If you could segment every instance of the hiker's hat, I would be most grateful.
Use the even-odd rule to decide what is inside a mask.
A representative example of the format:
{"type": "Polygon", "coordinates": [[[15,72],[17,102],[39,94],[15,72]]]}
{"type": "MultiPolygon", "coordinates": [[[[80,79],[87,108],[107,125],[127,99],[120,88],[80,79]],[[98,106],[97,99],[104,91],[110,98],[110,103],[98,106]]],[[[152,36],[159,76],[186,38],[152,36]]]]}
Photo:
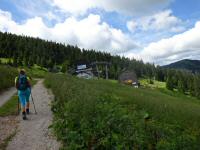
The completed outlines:
{"type": "Polygon", "coordinates": [[[25,74],[26,73],[25,69],[20,69],[19,72],[21,74],[25,74]]]}

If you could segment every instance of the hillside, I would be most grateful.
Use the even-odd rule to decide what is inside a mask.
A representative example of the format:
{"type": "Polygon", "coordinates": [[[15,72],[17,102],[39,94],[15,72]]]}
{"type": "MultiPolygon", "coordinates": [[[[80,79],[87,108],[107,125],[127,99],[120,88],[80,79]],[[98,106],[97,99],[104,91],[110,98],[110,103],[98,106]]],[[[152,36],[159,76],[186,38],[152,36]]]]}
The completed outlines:
{"type": "Polygon", "coordinates": [[[199,149],[200,131],[200,103],[197,99],[163,89],[156,89],[142,88],[136,89],[130,86],[122,85],[112,81],[100,80],[86,80],[80,79],[67,75],[53,75],[53,74],[46,77],[46,86],[51,88],[55,96],[55,101],[52,106],[52,110],[54,114],[53,129],[58,138],[63,144],[63,150],[68,149],[122,149],[161,150],[178,149],[197,150],[199,149]]]}
{"type": "MultiPolygon", "coordinates": [[[[57,65],[62,66],[63,70],[70,69],[74,68],[75,70],[77,64],[81,62],[81,63],[90,64],[97,61],[104,61],[109,62],[112,64],[109,68],[109,78],[117,79],[120,72],[126,68],[130,68],[136,72],[137,76],[147,76],[151,74],[152,70],[155,70],[155,66],[152,64],[146,64],[141,61],[136,60],[118,56],[111,55],[110,53],[103,52],[96,50],[90,50],[82,49],[76,46],[68,45],[63,44],[50,41],[43,40],[38,38],[34,38],[25,36],[21,36],[9,33],[4,33],[0,32],[0,64],[5,62],[6,60],[10,60],[10,65],[17,66],[33,66],[35,63],[36,65],[51,69],[57,65]]],[[[105,75],[105,68],[101,67],[102,72],[101,76],[104,77],[105,75]]]]}
{"type": "Polygon", "coordinates": [[[200,60],[192,60],[186,59],[172,63],[168,65],[162,66],[165,68],[167,68],[180,69],[187,70],[193,72],[200,72],[200,60]]]}

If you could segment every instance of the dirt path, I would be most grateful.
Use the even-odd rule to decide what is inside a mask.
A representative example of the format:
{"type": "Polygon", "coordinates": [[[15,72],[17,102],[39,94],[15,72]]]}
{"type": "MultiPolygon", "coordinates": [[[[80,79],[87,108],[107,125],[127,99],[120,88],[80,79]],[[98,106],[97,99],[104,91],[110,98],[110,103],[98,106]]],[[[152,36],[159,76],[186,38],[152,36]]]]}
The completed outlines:
{"type": "Polygon", "coordinates": [[[35,116],[33,106],[32,104],[30,109],[32,113],[28,116],[28,120],[23,121],[20,114],[18,119],[20,120],[19,127],[17,134],[9,144],[7,148],[7,150],[58,150],[59,148],[59,144],[51,134],[48,128],[48,127],[51,123],[52,119],[52,114],[50,108],[50,102],[53,98],[52,93],[51,95],[43,85],[42,80],[41,80],[33,87],[32,92],[35,104],[38,114],[36,115],[35,116]]]}
{"type": "Polygon", "coordinates": [[[17,91],[15,87],[13,87],[4,92],[0,94],[0,107],[14,95],[17,91]]]}

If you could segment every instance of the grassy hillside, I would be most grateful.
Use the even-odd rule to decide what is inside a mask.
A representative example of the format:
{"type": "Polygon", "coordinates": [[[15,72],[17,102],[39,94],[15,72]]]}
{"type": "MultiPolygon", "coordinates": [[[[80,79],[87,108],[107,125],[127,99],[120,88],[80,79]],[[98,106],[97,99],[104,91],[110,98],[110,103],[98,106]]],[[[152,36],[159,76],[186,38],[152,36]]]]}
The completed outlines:
{"type": "Polygon", "coordinates": [[[48,72],[46,68],[38,66],[39,65],[35,65],[30,68],[26,67],[25,66],[25,70],[27,71],[27,74],[33,78],[44,78],[45,76],[48,72]]]}
{"type": "Polygon", "coordinates": [[[161,150],[176,149],[195,150],[199,148],[200,144],[200,102],[196,99],[187,97],[183,95],[177,95],[164,89],[159,90],[146,88],[142,89],[136,89],[110,81],[100,80],[88,80],[78,79],[70,76],[58,75],[47,75],[45,82],[46,86],[51,88],[56,96],[55,101],[52,106],[52,110],[54,113],[54,120],[52,126],[59,140],[63,142],[65,149],[119,149],[157,149],[161,150]]]}
{"type": "Polygon", "coordinates": [[[141,79],[139,80],[142,86],[154,89],[156,88],[160,88],[161,89],[166,88],[166,83],[165,82],[155,81],[157,80],[152,80],[153,82],[153,84],[151,84],[149,83],[149,79],[141,79]]]}
{"type": "Polygon", "coordinates": [[[6,64],[10,62],[12,63],[14,61],[10,58],[11,59],[5,58],[0,58],[0,64],[6,64]]]}
{"type": "Polygon", "coordinates": [[[0,93],[3,89],[4,90],[10,87],[14,86],[14,82],[15,78],[18,74],[18,70],[21,68],[24,68],[26,71],[28,76],[32,77],[33,78],[43,78],[48,72],[45,68],[35,65],[34,66],[30,68],[24,67],[17,68],[11,67],[7,65],[0,65],[0,93]]]}
{"type": "MultiPolygon", "coordinates": [[[[29,68],[29,67],[20,66],[17,68],[21,69],[19,68],[24,68],[27,72],[29,76],[37,78],[43,78],[46,74],[48,71],[46,68],[42,67],[39,66],[35,64],[34,66],[33,64],[33,66],[29,68]]],[[[0,58],[0,64],[2,64],[2,66],[13,62],[12,58],[0,58]]]]}
{"type": "Polygon", "coordinates": [[[11,67],[5,66],[0,65],[0,91],[1,91],[12,86],[14,86],[14,80],[17,74],[18,74],[17,69],[11,67]]]}

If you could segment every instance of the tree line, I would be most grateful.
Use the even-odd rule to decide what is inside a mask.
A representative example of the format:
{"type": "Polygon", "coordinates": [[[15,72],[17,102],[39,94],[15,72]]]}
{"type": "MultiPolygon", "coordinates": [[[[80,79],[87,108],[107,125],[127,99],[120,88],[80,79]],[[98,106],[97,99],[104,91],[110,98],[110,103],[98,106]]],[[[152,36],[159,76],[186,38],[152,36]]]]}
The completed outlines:
{"type": "Polygon", "coordinates": [[[200,98],[200,75],[185,71],[170,69],[167,72],[167,74],[166,85],[167,89],[174,91],[172,90],[177,89],[179,92],[190,95],[200,98]]]}
{"type": "MultiPolygon", "coordinates": [[[[95,61],[106,61],[112,64],[109,68],[109,78],[113,79],[117,79],[120,73],[126,70],[134,70],[138,78],[146,78],[150,79],[150,83],[153,83],[153,79],[166,82],[167,89],[171,90],[178,89],[178,91],[183,93],[192,95],[200,98],[200,75],[191,73],[187,71],[183,71],[172,69],[168,69],[148,63],[145,63],[141,60],[137,60],[118,56],[114,56],[108,53],[92,50],[81,49],[77,46],[67,45],[50,41],[43,40],[38,38],[34,38],[26,36],[21,36],[9,33],[4,33],[0,32],[0,58],[8,58],[13,60],[8,63],[14,66],[32,66],[35,64],[47,68],[52,68],[57,65],[62,66],[61,71],[65,72],[67,70],[71,68],[76,68],[77,63],[82,62],[89,64],[95,61]]],[[[105,75],[105,69],[103,66],[99,66],[99,69],[102,70],[102,75],[105,75]]]]}
{"type": "MultiPolygon", "coordinates": [[[[78,62],[84,62],[89,64],[95,61],[106,61],[112,64],[109,68],[109,78],[118,79],[119,74],[126,69],[130,69],[135,70],[138,77],[147,76],[151,77],[156,67],[152,64],[145,64],[142,60],[140,61],[123,57],[117,56],[113,56],[109,53],[92,50],[81,49],[76,46],[68,45],[63,44],[50,41],[43,40],[38,38],[34,38],[26,36],[19,36],[14,34],[8,33],[4,33],[0,32],[0,58],[8,58],[12,59],[12,64],[15,66],[31,66],[34,64],[36,64],[46,68],[52,68],[56,65],[62,66],[64,72],[66,67],[71,68],[75,68],[78,62]]],[[[105,75],[105,69],[103,66],[99,66],[103,73],[101,74],[105,75]]]]}

